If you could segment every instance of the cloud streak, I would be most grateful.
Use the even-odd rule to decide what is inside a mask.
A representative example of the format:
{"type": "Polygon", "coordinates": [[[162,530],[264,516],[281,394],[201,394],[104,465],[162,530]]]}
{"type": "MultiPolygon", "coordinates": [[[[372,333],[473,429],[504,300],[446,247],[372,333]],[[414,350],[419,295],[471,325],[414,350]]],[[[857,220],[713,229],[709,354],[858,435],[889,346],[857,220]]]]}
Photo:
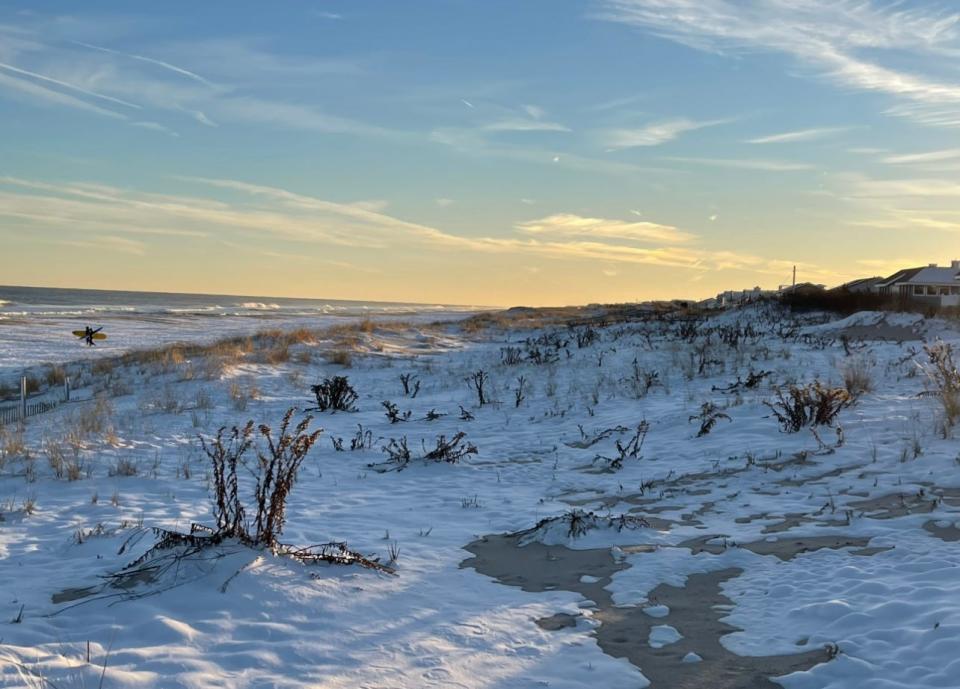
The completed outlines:
{"type": "Polygon", "coordinates": [[[213,83],[201,76],[191,71],[168,62],[140,55],[128,53],[101,46],[77,41],[75,44],[89,49],[136,60],[157,66],[202,84],[213,87],[213,83]]]}
{"type": "Polygon", "coordinates": [[[612,219],[589,217],[562,213],[519,223],[516,228],[526,234],[537,236],[607,238],[668,244],[682,244],[696,239],[696,235],[682,231],[675,227],[649,222],[630,222],[612,219]]]}
{"type": "Polygon", "coordinates": [[[822,139],[849,130],[849,127],[830,127],[828,128],[814,128],[787,132],[750,139],[747,143],[760,145],[771,144],[804,142],[822,139]]]}
{"type": "Polygon", "coordinates": [[[16,33],[4,29],[0,36],[0,90],[47,105],[62,106],[127,122],[131,125],[175,136],[175,130],[198,124],[215,128],[222,123],[266,126],[283,129],[379,138],[407,139],[407,134],[349,117],[335,115],[301,97],[304,85],[316,86],[318,80],[330,75],[359,75],[362,71],[352,62],[301,55],[274,54],[248,42],[233,40],[200,40],[175,46],[177,52],[205,67],[201,70],[95,43],[72,40],[51,43],[44,39],[55,19],[16,33]],[[216,75],[217,83],[199,72],[208,71],[216,75]]]}
{"type": "Polygon", "coordinates": [[[911,154],[904,154],[888,156],[882,159],[884,163],[895,165],[905,165],[929,163],[933,163],[960,159],[960,148],[942,150],[911,154]]]}
{"type": "Polygon", "coordinates": [[[673,141],[685,133],[694,131],[727,123],[729,120],[696,121],[685,118],[678,118],[651,123],[641,128],[626,128],[612,129],[602,132],[601,139],[608,148],[617,149],[658,146],[673,141]]]}
{"type": "Polygon", "coordinates": [[[599,0],[599,18],[633,26],[699,50],[718,53],[735,52],[761,52],[786,54],[812,69],[821,78],[848,89],[881,93],[901,101],[901,106],[890,110],[890,114],[908,117],[925,124],[956,125],[960,111],[960,84],[929,73],[910,71],[893,66],[903,54],[954,59],[960,56],[960,15],[942,10],[934,4],[908,9],[901,2],[881,3],[870,0],[806,0],[799,2],[775,0],[599,0]]]}
{"type": "Polygon", "coordinates": [[[671,161],[695,165],[772,172],[788,172],[812,170],[815,166],[805,163],[788,161],[761,159],[739,159],[688,157],[673,156],[664,158],[671,161]]]}
{"type": "Polygon", "coordinates": [[[268,252],[287,253],[274,242],[289,243],[301,254],[311,252],[311,244],[324,257],[332,246],[364,257],[369,251],[416,249],[420,252],[468,252],[522,258],[662,266],[700,271],[741,270],[767,274],[784,274],[787,261],[696,246],[696,236],[668,225],[561,214],[517,223],[514,232],[501,236],[466,236],[392,216],[361,203],[334,202],[282,189],[238,180],[186,177],[179,180],[202,188],[226,190],[240,195],[240,200],[226,201],[202,195],[188,196],[151,193],[85,183],[54,184],[10,177],[0,178],[0,217],[12,218],[59,241],[88,246],[95,241],[112,250],[142,256],[152,243],[169,238],[198,241],[270,242],[268,252]]]}

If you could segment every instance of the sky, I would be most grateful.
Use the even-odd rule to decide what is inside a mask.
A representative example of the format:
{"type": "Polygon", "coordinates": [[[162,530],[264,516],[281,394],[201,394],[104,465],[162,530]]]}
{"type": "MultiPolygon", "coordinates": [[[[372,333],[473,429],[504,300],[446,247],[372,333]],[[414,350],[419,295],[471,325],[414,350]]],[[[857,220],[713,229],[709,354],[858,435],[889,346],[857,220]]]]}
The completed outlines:
{"type": "Polygon", "coordinates": [[[934,0],[331,0],[271,2],[4,2],[0,12],[0,284],[495,305],[549,305],[707,297],[722,290],[788,284],[795,265],[798,280],[829,284],[960,257],[960,13],[934,0]]]}

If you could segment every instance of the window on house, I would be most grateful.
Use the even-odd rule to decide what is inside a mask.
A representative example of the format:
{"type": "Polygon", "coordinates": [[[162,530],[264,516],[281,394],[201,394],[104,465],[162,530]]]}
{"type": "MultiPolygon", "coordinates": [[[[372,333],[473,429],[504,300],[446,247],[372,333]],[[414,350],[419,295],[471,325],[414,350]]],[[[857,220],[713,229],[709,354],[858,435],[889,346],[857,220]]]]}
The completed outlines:
{"type": "Polygon", "coordinates": [[[939,293],[941,296],[945,296],[950,294],[950,288],[946,286],[942,286],[939,290],[939,293]]]}
{"type": "Polygon", "coordinates": [[[936,296],[937,292],[935,286],[931,285],[928,285],[926,289],[926,294],[929,296],[936,296]]]}
{"type": "Polygon", "coordinates": [[[924,290],[923,286],[917,285],[913,287],[913,291],[914,295],[922,295],[924,294],[924,290]]]}
{"type": "Polygon", "coordinates": [[[960,294],[960,287],[956,286],[952,286],[951,285],[950,290],[951,295],[956,295],[960,294]]]}

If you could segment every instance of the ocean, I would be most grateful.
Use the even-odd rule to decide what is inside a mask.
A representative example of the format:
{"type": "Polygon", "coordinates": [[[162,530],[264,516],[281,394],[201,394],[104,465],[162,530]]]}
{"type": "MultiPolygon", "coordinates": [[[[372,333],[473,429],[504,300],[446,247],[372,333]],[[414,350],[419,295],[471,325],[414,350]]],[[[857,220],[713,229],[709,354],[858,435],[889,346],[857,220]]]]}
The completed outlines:
{"type": "Polygon", "coordinates": [[[431,304],[269,297],[0,286],[0,377],[43,363],[61,363],[77,359],[116,354],[133,349],[180,341],[203,342],[233,335],[253,333],[267,328],[322,327],[348,319],[374,318],[381,319],[433,320],[458,317],[484,309],[480,307],[431,304]],[[89,326],[102,329],[108,337],[88,348],[71,332],[89,326]]]}

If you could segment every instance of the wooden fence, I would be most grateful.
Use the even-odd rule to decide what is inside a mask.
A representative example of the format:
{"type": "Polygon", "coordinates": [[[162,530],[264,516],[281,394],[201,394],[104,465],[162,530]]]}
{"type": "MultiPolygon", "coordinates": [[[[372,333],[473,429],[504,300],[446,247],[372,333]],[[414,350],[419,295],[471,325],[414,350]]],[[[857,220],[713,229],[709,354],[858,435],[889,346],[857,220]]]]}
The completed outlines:
{"type": "Polygon", "coordinates": [[[4,425],[25,420],[27,418],[48,412],[58,407],[62,403],[70,400],[70,384],[69,377],[64,381],[63,400],[49,399],[30,402],[27,397],[27,377],[22,377],[20,383],[20,402],[14,406],[0,407],[0,425],[4,425]]]}
{"type": "Polygon", "coordinates": [[[46,400],[48,401],[28,402],[23,409],[20,405],[10,407],[0,408],[0,425],[9,424],[29,417],[48,412],[59,406],[60,402],[56,400],[46,400]]]}

